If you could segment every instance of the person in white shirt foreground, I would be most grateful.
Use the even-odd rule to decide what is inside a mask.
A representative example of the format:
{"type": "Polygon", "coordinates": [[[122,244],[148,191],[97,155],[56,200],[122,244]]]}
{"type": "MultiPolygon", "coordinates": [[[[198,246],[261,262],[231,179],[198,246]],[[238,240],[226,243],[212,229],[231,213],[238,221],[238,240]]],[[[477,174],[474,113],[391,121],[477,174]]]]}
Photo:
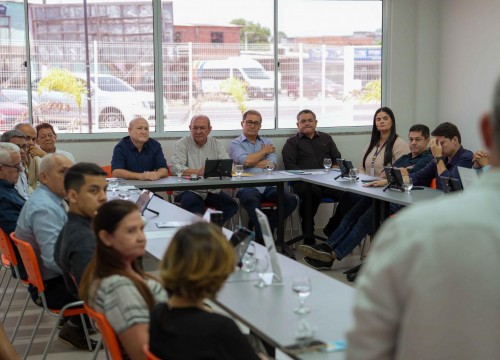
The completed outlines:
{"type": "Polygon", "coordinates": [[[495,279],[495,274],[500,273],[500,172],[497,168],[500,164],[500,81],[497,81],[493,110],[480,118],[480,128],[485,147],[489,151],[492,169],[483,175],[473,187],[462,194],[452,195],[404,210],[393,219],[386,222],[374,240],[374,246],[357,282],[357,293],[354,311],[355,319],[354,328],[347,335],[348,347],[345,359],[500,359],[500,282],[495,279]]]}

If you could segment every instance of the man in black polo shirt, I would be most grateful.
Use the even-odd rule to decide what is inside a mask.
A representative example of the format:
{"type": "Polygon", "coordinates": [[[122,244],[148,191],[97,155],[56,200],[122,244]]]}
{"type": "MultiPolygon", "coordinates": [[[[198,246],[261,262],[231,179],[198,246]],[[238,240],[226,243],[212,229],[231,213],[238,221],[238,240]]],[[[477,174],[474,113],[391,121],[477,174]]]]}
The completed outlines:
{"type": "MultiPolygon", "coordinates": [[[[288,139],[282,150],[282,154],[284,165],[286,170],[319,169],[323,169],[323,162],[325,158],[330,158],[335,165],[337,158],[341,158],[341,154],[337,148],[331,136],[325,133],[316,131],[317,121],[315,114],[310,110],[305,109],[300,111],[297,116],[297,125],[299,132],[288,139]]],[[[298,182],[293,185],[294,192],[301,198],[300,213],[302,220],[302,228],[304,239],[304,243],[314,244],[314,217],[323,197],[340,198],[340,191],[306,183],[298,182]]]]}
{"type": "Polygon", "coordinates": [[[157,140],[150,138],[148,122],[143,118],[139,117],[134,119],[130,122],[128,130],[129,136],[124,137],[114,148],[111,163],[113,177],[135,180],[156,180],[168,176],[167,164],[160,144],[157,140]]]}

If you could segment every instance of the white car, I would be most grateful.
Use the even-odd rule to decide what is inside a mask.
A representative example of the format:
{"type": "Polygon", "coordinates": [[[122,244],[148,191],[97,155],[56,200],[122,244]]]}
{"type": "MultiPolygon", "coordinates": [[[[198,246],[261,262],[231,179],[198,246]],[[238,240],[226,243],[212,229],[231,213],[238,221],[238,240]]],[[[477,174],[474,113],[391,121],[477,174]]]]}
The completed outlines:
{"type": "MultiPolygon", "coordinates": [[[[114,76],[106,74],[90,75],[91,85],[91,90],[90,94],[93,125],[97,124],[99,128],[126,128],[132,119],[140,116],[146,119],[151,127],[155,127],[155,100],[153,92],[137,91],[125,82],[114,76]]],[[[40,95],[34,95],[38,104],[40,104],[44,120],[51,123],[69,122],[80,117],[83,124],[87,123],[88,115],[87,97],[82,98],[81,109],[81,115],[78,115],[78,108],[74,99],[69,95],[56,91],[43,91],[40,95]]],[[[75,76],[85,81],[86,77],[84,73],[74,73],[75,76]]],[[[165,120],[168,109],[165,99],[163,105],[165,120]]],[[[39,81],[35,81],[33,89],[35,94],[38,87],[39,81]]]]}

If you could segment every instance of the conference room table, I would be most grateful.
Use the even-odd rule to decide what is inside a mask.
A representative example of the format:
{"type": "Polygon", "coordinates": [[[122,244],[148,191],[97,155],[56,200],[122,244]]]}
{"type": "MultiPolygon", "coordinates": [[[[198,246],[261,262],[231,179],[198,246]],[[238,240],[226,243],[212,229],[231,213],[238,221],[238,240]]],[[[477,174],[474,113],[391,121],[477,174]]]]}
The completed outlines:
{"type": "MultiPolygon", "coordinates": [[[[343,340],[347,331],[353,323],[352,308],[354,301],[354,288],[278,253],[278,260],[283,276],[283,282],[256,289],[257,274],[236,270],[228,279],[214,302],[221,308],[271,345],[282,350],[289,345],[294,344],[299,321],[304,318],[315,331],[315,338],[327,342],[333,340],[343,340]],[[306,301],[306,305],[312,311],[306,315],[296,315],[293,310],[298,306],[298,301],[292,290],[292,280],[297,275],[306,276],[311,279],[312,291],[306,301]]],[[[158,260],[162,258],[173,236],[179,228],[158,228],[157,223],[167,222],[189,223],[199,220],[199,217],[158,197],[153,197],[147,208],[157,211],[158,215],[147,211],[143,214],[146,220],[145,232],[147,239],[146,251],[158,260]]],[[[344,359],[344,352],[322,352],[316,351],[290,356],[297,359],[344,359]]],[[[256,244],[257,256],[266,252],[265,247],[256,244]]],[[[231,232],[226,229],[225,234],[229,237],[231,232]]],[[[131,201],[138,196],[133,193],[131,201]]]]}
{"type": "Polygon", "coordinates": [[[277,243],[284,243],[284,190],[287,182],[302,180],[299,176],[292,174],[275,171],[271,174],[244,173],[240,178],[234,177],[230,178],[226,177],[221,179],[217,178],[206,178],[208,179],[199,178],[194,181],[186,177],[182,177],[180,182],[177,177],[171,176],[154,181],[130,180],[123,180],[126,185],[134,186],[141,189],[147,189],[153,191],[174,191],[197,190],[252,187],[271,186],[276,186],[278,194],[277,209],[278,213],[277,236],[277,243]]]}
{"type": "MultiPolygon", "coordinates": [[[[215,178],[201,179],[194,181],[184,177],[179,182],[177,177],[170,176],[156,181],[124,180],[126,184],[143,189],[148,189],[153,191],[214,189],[268,186],[276,186],[278,191],[278,198],[277,209],[278,213],[277,238],[278,243],[284,242],[284,189],[289,182],[300,181],[369,197],[373,200],[374,207],[373,222],[373,227],[376,232],[380,225],[389,215],[389,204],[393,203],[406,206],[444,196],[442,191],[425,187],[419,190],[412,190],[410,194],[390,189],[383,192],[383,188],[364,187],[362,180],[375,178],[360,173],[358,181],[353,182],[348,178],[337,177],[341,174],[336,168],[328,172],[314,168],[313,170],[304,170],[299,172],[275,171],[271,174],[264,173],[260,174],[245,174],[240,178],[235,177],[219,179],[215,178]]],[[[288,244],[294,243],[293,238],[288,244]]]]}

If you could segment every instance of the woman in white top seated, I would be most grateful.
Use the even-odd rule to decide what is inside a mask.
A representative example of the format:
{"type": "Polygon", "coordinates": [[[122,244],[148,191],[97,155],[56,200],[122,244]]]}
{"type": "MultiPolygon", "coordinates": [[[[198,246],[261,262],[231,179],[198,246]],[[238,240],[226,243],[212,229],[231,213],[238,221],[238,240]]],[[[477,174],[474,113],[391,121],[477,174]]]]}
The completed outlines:
{"type": "Polygon", "coordinates": [[[124,359],[144,359],[143,346],[149,342],[149,314],[154,305],[166,301],[166,293],[162,286],[151,276],[145,273],[139,268],[136,259],[145,253],[146,238],[143,231],[144,227],[144,222],[135,204],[129,201],[121,200],[113,200],[102,205],[98,210],[93,223],[96,240],[96,252],[83,277],[80,286],[80,297],[95,310],[104,314],[118,337],[124,359]]]}

